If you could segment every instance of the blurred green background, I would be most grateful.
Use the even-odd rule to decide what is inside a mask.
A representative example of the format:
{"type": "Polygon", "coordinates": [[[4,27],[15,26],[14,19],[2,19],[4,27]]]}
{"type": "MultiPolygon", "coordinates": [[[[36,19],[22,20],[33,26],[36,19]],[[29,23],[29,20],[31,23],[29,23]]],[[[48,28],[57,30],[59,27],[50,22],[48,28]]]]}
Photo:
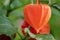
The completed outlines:
{"type": "MultiPolygon", "coordinates": [[[[32,3],[32,1],[35,5],[36,1],[37,0],[0,0],[0,35],[3,34],[5,34],[11,37],[12,40],[23,40],[19,37],[23,37],[24,39],[24,37],[21,31],[21,24],[23,23],[24,19],[24,13],[23,15],[24,11],[23,13],[24,6],[32,3]],[[16,33],[17,35],[15,39],[13,39],[13,34],[16,33]],[[19,35],[18,36],[18,34],[19,34],[19,35]]],[[[49,35],[48,36],[48,37],[52,37],[50,36],[52,35],[56,40],[60,40],[60,0],[40,0],[40,5],[42,3],[43,4],[47,4],[51,7],[52,13],[52,15],[50,21],[49,21],[51,28],[51,35],[49,35]]],[[[44,35],[40,36],[42,35],[38,36],[38,39],[36,40],[39,40],[39,37],[46,38],[43,36],[47,36],[48,35],[46,35],[42,36],[44,35]]],[[[45,39],[42,40],[52,40],[47,38],[45,39]]],[[[30,35],[32,35],[31,33],[30,35]]],[[[26,38],[26,40],[27,40],[27,39],[26,38]]],[[[53,38],[53,40],[54,40],[54,39],[53,38]]]]}

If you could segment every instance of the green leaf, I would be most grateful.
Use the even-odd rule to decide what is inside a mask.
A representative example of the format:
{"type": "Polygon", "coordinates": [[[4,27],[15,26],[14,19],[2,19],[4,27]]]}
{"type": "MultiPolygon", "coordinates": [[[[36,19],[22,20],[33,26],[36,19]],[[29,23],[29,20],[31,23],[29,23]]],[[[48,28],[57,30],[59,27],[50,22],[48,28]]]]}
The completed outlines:
{"type": "Polygon", "coordinates": [[[14,0],[11,4],[11,6],[10,4],[11,9],[21,6],[23,4],[18,0],[14,0]]]}
{"type": "Polygon", "coordinates": [[[24,6],[24,4],[28,4],[31,3],[31,0],[27,0],[23,1],[25,0],[20,0],[24,6]]]}
{"type": "Polygon", "coordinates": [[[11,9],[20,7],[25,6],[25,4],[31,3],[30,2],[30,0],[24,0],[26,1],[22,0],[14,0],[11,4],[11,6],[10,4],[11,9]]]}
{"type": "MultiPolygon", "coordinates": [[[[23,37],[23,35],[21,31],[21,27],[20,20],[21,17],[24,18],[23,13],[23,7],[21,8],[19,8],[11,12],[8,17],[12,22],[18,29],[18,31],[21,37],[23,37]]],[[[22,23],[22,20],[21,21],[22,23]]]]}
{"type": "Polygon", "coordinates": [[[0,0],[0,7],[3,5],[4,1],[5,0],[0,0]]]}
{"type": "Polygon", "coordinates": [[[11,21],[7,19],[6,14],[7,13],[5,9],[1,8],[0,9],[0,35],[3,34],[7,35],[7,36],[11,37],[12,40],[14,34],[15,34],[17,30],[15,26],[14,28],[14,26],[11,22],[11,21]]]}
{"type": "Polygon", "coordinates": [[[56,10],[58,9],[52,8],[52,16],[50,21],[51,31],[51,32],[56,39],[56,40],[60,40],[60,11],[56,10]]]}
{"type": "Polygon", "coordinates": [[[0,7],[6,6],[9,5],[10,1],[11,0],[0,0],[0,7]]]}
{"type": "Polygon", "coordinates": [[[11,0],[4,0],[4,3],[2,3],[6,6],[9,5],[10,1],[11,0]]]}
{"type": "Polygon", "coordinates": [[[60,4],[54,4],[56,5],[52,5],[55,7],[60,10],[60,4]]]}
{"type": "Polygon", "coordinates": [[[19,8],[15,10],[10,13],[8,18],[13,21],[21,18],[24,18],[23,13],[23,7],[21,8],[19,8]]]}
{"type": "Polygon", "coordinates": [[[36,35],[36,40],[55,40],[54,37],[50,34],[42,35],[44,34],[40,34],[36,35]]]}
{"type": "Polygon", "coordinates": [[[47,4],[48,2],[48,0],[40,0],[40,3],[47,4]]]}
{"type": "Polygon", "coordinates": [[[56,3],[60,4],[60,0],[55,0],[56,2],[56,3]]]}
{"type": "Polygon", "coordinates": [[[0,9],[0,16],[6,16],[7,11],[2,7],[0,9]]]}
{"type": "Polygon", "coordinates": [[[22,40],[18,34],[16,34],[16,38],[13,40],[22,40]]]}
{"type": "Polygon", "coordinates": [[[4,17],[0,16],[0,35],[3,34],[10,36],[12,38],[13,38],[12,34],[13,36],[15,34],[17,30],[16,29],[6,17],[4,17]]]}
{"type": "Polygon", "coordinates": [[[23,13],[23,7],[21,8],[19,8],[11,12],[8,17],[16,27],[20,27],[22,25],[18,26],[19,22],[18,21],[22,18],[23,19],[24,18],[23,13]]]}

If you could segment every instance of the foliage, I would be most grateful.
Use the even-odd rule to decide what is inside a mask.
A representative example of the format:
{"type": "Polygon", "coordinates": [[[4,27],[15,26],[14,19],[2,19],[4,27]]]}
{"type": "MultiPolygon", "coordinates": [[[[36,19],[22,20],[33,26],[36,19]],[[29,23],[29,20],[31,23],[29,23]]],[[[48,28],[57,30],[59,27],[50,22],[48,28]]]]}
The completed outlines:
{"type": "MultiPolygon", "coordinates": [[[[22,34],[22,32],[21,32],[21,25],[20,25],[23,21],[24,20],[23,10],[25,5],[32,3],[32,1],[33,1],[34,4],[36,3],[36,0],[0,0],[0,36],[1,34],[4,34],[10,37],[13,40],[13,36],[15,32],[18,35],[16,37],[14,40],[21,40],[25,38],[28,38],[28,37],[26,37],[22,34]],[[22,20],[22,21],[21,20],[22,20]]],[[[60,40],[60,0],[41,0],[39,2],[44,4],[49,4],[52,10],[52,15],[50,20],[49,22],[51,27],[51,34],[48,35],[37,35],[36,39],[39,40],[41,38],[44,38],[40,40],[52,40],[53,38],[54,40],[60,40]],[[51,37],[52,39],[49,38],[51,37]],[[46,39],[44,39],[45,37],[46,39]],[[37,37],[39,37],[37,38],[37,37]],[[47,38],[47,37],[49,37],[47,38]],[[54,38],[55,38],[55,39],[54,38]]],[[[30,33],[29,35],[35,36],[33,34],[28,31],[28,33],[30,33]]],[[[27,40],[27,39],[26,40],[27,40]]]]}

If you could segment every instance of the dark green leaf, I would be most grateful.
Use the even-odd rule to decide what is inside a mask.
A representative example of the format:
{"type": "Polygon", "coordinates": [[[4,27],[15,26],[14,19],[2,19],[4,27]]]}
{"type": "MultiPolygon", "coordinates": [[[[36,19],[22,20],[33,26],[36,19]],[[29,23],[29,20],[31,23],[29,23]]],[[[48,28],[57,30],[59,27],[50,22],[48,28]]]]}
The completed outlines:
{"type": "Polygon", "coordinates": [[[60,10],[60,4],[56,4],[52,6],[54,6],[54,7],[60,10]]]}

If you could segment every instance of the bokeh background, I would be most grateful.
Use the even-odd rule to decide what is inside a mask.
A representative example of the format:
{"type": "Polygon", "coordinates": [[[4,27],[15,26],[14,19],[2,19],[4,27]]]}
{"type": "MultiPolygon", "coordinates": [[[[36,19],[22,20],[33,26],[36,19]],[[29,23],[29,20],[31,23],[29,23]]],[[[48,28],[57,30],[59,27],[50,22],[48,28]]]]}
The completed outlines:
{"type": "MultiPolygon", "coordinates": [[[[18,40],[22,40],[21,37],[24,37],[21,31],[21,26],[24,20],[24,13],[23,15],[24,11],[23,13],[24,6],[25,6],[33,2],[35,5],[36,1],[37,0],[0,0],[0,35],[3,34],[5,34],[9,36],[9,38],[10,36],[12,40],[18,40]],[[13,39],[13,35],[16,34],[16,38],[14,39],[13,39]]],[[[56,40],[60,40],[60,0],[41,0],[39,1],[41,5],[41,2],[43,4],[47,4],[51,7],[52,13],[52,15],[50,21],[49,21],[51,29],[51,34],[56,40]]],[[[43,37],[43,36],[42,35],[42,37],[43,37]]],[[[51,37],[51,36],[50,35],[50,37],[51,37]]],[[[38,39],[39,39],[39,38],[38,37],[38,39]]],[[[27,40],[27,39],[26,38],[26,40],[27,40]]],[[[50,40],[51,40],[51,39],[50,38],[50,40]]]]}

